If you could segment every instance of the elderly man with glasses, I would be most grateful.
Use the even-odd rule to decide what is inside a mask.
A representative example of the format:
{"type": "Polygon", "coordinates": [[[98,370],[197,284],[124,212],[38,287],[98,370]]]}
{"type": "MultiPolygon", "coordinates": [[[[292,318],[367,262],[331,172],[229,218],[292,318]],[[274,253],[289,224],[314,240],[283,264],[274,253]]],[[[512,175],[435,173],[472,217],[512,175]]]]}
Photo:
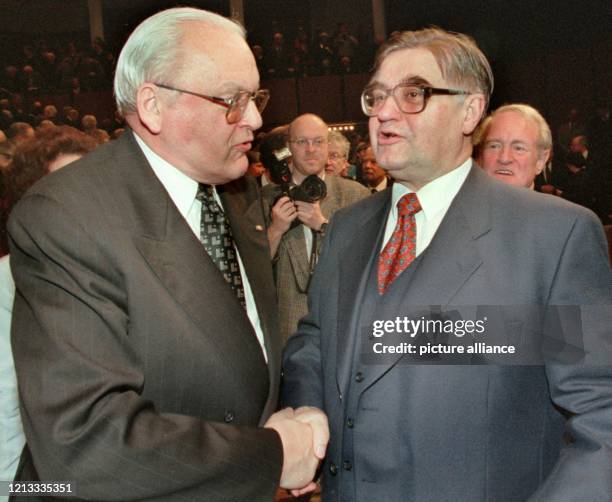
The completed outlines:
{"type": "Polygon", "coordinates": [[[602,227],[593,213],[560,199],[513,187],[493,179],[472,163],[471,137],[486,108],[493,85],[491,69],[484,55],[469,37],[433,28],[396,34],[380,49],[374,74],[362,97],[376,160],[395,180],[394,186],[337,213],[327,229],[326,242],[309,290],[309,310],[284,351],[283,402],[289,406],[307,405],[322,408],[328,416],[331,438],[323,471],[323,499],[327,501],[457,501],[484,502],[609,500],[612,490],[612,358],[610,352],[612,281],[602,227]]]}
{"type": "Polygon", "coordinates": [[[319,117],[312,114],[305,114],[296,118],[289,126],[287,142],[291,155],[290,167],[293,184],[300,185],[309,175],[317,176],[325,181],[327,192],[323,199],[313,202],[291,199],[287,196],[282,196],[277,185],[267,185],[263,190],[264,212],[269,215],[268,235],[272,258],[274,263],[279,307],[280,329],[282,339],[285,340],[296,331],[298,320],[307,313],[307,293],[311,277],[318,258],[328,222],[335,212],[367,196],[369,192],[362,186],[352,181],[336,176],[326,176],[325,170],[329,154],[328,125],[319,117]]]}
{"type": "Polygon", "coordinates": [[[130,129],[119,139],[37,184],[23,199],[10,218],[11,262],[17,288],[13,322],[13,347],[27,444],[16,479],[34,481],[33,491],[53,497],[68,493],[86,500],[272,500],[279,484],[297,493],[315,488],[312,479],[327,442],[327,423],[322,412],[306,408],[277,411],[281,343],[278,330],[273,279],[262,211],[246,211],[258,194],[251,179],[245,177],[247,156],[269,95],[259,88],[259,76],[242,27],[227,19],[199,9],[181,8],[165,10],[142,22],[130,36],[119,57],[115,80],[116,102],[130,129]]]}

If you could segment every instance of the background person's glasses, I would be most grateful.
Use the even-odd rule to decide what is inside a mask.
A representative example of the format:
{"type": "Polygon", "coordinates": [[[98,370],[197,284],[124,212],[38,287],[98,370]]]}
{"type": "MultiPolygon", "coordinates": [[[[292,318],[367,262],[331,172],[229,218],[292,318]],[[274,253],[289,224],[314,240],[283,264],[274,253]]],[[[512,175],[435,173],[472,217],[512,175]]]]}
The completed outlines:
{"type": "Polygon", "coordinates": [[[367,116],[374,116],[378,114],[383,106],[388,96],[392,95],[398,107],[403,113],[412,114],[416,114],[421,112],[425,109],[428,99],[433,95],[468,95],[470,92],[462,90],[437,88],[426,86],[411,84],[401,83],[391,89],[386,89],[379,87],[366,87],[361,96],[361,101],[362,109],[367,116]]]}
{"type": "Polygon", "coordinates": [[[162,88],[195,96],[227,108],[226,117],[229,124],[237,123],[241,120],[248,105],[249,101],[253,101],[260,115],[265,108],[269,100],[270,95],[268,90],[262,89],[255,92],[239,91],[231,98],[225,98],[206,95],[178,88],[164,84],[156,83],[154,85],[162,88]]]}
{"type": "Polygon", "coordinates": [[[294,144],[300,148],[305,148],[308,144],[312,147],[320,148],[327,144],[327,139],[319,137],[319,138],[310,139],[308,138],[298,138],[289,142],[294,144]]]}

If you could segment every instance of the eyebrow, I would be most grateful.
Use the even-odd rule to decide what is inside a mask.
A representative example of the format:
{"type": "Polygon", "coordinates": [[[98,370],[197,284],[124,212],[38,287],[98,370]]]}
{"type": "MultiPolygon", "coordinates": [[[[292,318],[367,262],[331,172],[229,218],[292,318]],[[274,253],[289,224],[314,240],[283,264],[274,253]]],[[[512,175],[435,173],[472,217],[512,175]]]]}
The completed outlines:
{"type": "MultiPolygon", "coordinates": [[[[494,143],[501,143],[506,144],[506,142],[501,139],[497,138],[487,138],[484,142],[484,144],[494,143]]],[[[512,140],[508,143],[511,145],[515,145],[519,144],[522,145],[529,146],[529,142],[522,140],[512,140]]]]}
{"type": "Polygon", "coordinates": [[[408,84],[425,85],[429,86],[431,85],[429,81],[424,78],[417,75],[417,76],[406,77],[401,80],[400,83],[403,84],[408,84]]]}
{"type": "MultiPolygon", "coordinates": [[[[410,84],[427,86],[431,86],[431,83],[425,78],[418,75],[414,75],[412,76],[407,76],[401,79],[396,85],[401,84],[410,84]]],[[[366,87],[386,87],[383,83],[377,80],[372,80],[366,87]]]]}

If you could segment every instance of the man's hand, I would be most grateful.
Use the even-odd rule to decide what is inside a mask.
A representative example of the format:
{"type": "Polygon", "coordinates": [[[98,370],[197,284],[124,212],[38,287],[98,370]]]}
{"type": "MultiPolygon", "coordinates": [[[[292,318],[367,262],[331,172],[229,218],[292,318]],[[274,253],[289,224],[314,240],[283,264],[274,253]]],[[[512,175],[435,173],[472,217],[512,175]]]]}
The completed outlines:
{"type": "Polygon", "coordinates": [[[273,228],[276,233],[284,234],[290,227],[292,222],[298,215],[297,210],[292,200],[288,196],[283,196],[276,202],[271,211],[271,223],[270,228],[273,228]]]}
{"type": "Polygon", "coordinates": [[[329,430],[326,416],[317,408],[303,407],[295,411],[291,408],[287,408],[272,415],[263,427],[275,429],[282,440],[284,458],[280,484],[282,488],[290,489],[295,494],[302,494],[315,489],[316,485],[313,480],[317,468],[321,459],[325,457],[325,452],[329,438],[329,430]]]}
{"type": "Polygon", "coordinates": [[[295,205],[297,209],[297,216],[301,222],[313,230],[318,231],[320,230],[322,225],[328,221],[323,215],[321,211],[319,202],[309,203],[301,201],[296,201],[295,205]]]}
{"type": "Polygon", "coordinates": [[[285,232],[289,230],[293,221],[298,215],[297,210],[292,200],[288,196],[283,196],[273,205],[271,212],[271,223],[267,231],[272,259],[276,254],[280,241],[285,232]]]}

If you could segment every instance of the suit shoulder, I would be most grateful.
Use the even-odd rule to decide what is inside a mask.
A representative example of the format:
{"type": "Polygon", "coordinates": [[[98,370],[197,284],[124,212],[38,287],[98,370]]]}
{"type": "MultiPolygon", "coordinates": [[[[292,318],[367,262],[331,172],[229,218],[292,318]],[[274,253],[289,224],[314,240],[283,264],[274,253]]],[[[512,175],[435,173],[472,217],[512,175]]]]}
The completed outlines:
{"type": "Polygon", "coordinates": [[[370,191],[358,182],[353,180],[347,179],[340,177],[335,177],[335,181],[339,190],[355,196],[358,198],[362,198],[370,195],[370,191]]]}
{"type": "MultiPolygon", "coordinates": [[[[72,199],[80,194],[95,193],[105,184],[109,176],[122,176],[116,172],[123,168],[131,160],[126,158],[125,149],[115,143],[121,140],[100,146],[90,153],[60,169],[45,176],[30,189],[26,195],[38,194],[59,200],[66,198],[72,199]]],[[[132,152],[131,156],[139,152],[132,152]]]]}
{"type": "Polygon", "coordinates": [[[513,187],[501,182],[492,183],[493,204],[496,211],[502,214],[511,215],[524,221],[549,226],[570,224],[578,220],[588,220],[599,221],[596,215],[589,209],[566,200],[560,197],[522,188],[513,187]]]}
{"type": "Polygon", "coordinates": [[[379,211],[384,211],[389,200],[388,194],[384,191],[373,194],[367,193],[367,196],[359,199],[353,203],[338,210],[334,215],[337,224],[343,226],[347,225],[352,227],[361,225],[364,220],[379,211]]]}

